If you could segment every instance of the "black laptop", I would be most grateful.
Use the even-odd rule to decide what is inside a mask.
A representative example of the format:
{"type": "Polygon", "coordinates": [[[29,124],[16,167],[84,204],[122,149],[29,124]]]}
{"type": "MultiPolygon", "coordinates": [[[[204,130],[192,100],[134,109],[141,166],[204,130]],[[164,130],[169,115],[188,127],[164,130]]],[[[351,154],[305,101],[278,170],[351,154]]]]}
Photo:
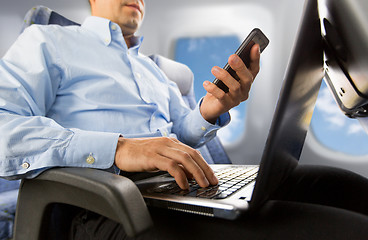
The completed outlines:
{"type": "Polygon", "coordinates": [[[220,181],[218,185],[205,188],[199,187],[195,181],[190,181],[190,190],[181,190],[177,185],[172,177],[166,173],[137,181],[135,181],[148,205],[197,214],[228,219],[235,219],[243,213],[257,208],[262,205],[281,184],[291,171],[296,167],[302,150],[322,79],[324,75],[323,68],[323,60],[321,34],[316,0],[306,1],[303,16],[298,35],[286,74],[263,154],[260,165],[211,165],[220,181]]]}

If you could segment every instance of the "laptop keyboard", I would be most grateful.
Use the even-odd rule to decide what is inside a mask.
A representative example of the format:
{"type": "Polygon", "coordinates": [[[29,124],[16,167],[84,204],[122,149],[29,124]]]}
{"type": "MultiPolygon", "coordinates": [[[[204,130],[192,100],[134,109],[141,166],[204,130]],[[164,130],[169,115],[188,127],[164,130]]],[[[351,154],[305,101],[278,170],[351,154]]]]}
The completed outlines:
{"type": "Polygon", "coordinates": [[[153,192],[157,193],[172,194],[176,195],[212,199],[222,199],[226,198],[235,193],[241,189],[245,186],[254,181],[257,175],[258,170],[258,166],[246,166],[242,167],[231,167],[222,169],[214,172],[219,181],[219,184],[215,186],[211,186],[203,188],[198,185],[195,180],[189,180],[189,186],[190,186],[188,190],[183,190],[174,182],[167,184],[162,185],[157,187],[153,189],[153,192]]]}

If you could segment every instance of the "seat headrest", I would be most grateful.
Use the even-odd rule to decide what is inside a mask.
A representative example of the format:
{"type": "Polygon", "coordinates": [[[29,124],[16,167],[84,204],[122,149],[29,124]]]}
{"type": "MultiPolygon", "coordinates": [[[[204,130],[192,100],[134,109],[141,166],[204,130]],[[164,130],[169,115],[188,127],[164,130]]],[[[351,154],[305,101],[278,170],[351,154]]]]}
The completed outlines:
{"type": "Polygon", "coordinates": [[[22,33],[24,30],[24,29],[33,24],[44,24],[44,25],[48,24],[49,20],[52,10],[44,6],[40,5],[32,8],[26,13],[21,31],[22,33]]]}
{"type": "Polygon", "coordinates": [[[23,33],[24,29],[33,24],[40,24],[42,25],[55,24],[63,26],[76,25],[81,25],[71,20],[70,20],[45,6],[39,5],[30,9],[26,14],[21,31],[23,33]]]}

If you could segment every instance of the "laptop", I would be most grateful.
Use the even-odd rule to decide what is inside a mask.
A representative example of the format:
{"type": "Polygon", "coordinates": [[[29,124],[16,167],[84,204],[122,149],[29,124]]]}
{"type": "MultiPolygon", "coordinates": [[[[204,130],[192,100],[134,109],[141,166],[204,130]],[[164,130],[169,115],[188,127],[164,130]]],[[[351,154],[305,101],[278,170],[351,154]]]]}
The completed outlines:
{"type": "Polygon", "coordinates": [[[181,190],[176,184],[173,177],[165,173],[135,181],[143,196],[148,206],[158,207],[196,214],[227,219],[236,219],[244,213],[260,207],[274,192],[297,165],[304,143],[306,134],[309,126],[317,96],[324,73],[323,68],[323,54],[317,4],[315,0],[307,0],[304,9],[304,14],[288,68],[286,74],[262,157],[259,165],[211,165],[220,182],[219,186],[211,186],[207,188],[200,188],[195,181],[190,181],[190,190],[181,190]]]}

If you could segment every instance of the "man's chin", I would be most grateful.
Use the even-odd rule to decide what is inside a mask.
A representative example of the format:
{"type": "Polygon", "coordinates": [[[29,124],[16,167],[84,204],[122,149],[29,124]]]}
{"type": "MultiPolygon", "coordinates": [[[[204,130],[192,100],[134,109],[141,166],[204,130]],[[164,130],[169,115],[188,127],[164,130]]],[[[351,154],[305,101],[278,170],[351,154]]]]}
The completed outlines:
{"type": "Polygon", "coordinates": [[[134,19],[135,20],[133,20],[122,25],[121,27],[124,35],[127,33],[128,34],[134,34],[138,29],[140,25],[140,21],[138,21],[134,19]]]}

